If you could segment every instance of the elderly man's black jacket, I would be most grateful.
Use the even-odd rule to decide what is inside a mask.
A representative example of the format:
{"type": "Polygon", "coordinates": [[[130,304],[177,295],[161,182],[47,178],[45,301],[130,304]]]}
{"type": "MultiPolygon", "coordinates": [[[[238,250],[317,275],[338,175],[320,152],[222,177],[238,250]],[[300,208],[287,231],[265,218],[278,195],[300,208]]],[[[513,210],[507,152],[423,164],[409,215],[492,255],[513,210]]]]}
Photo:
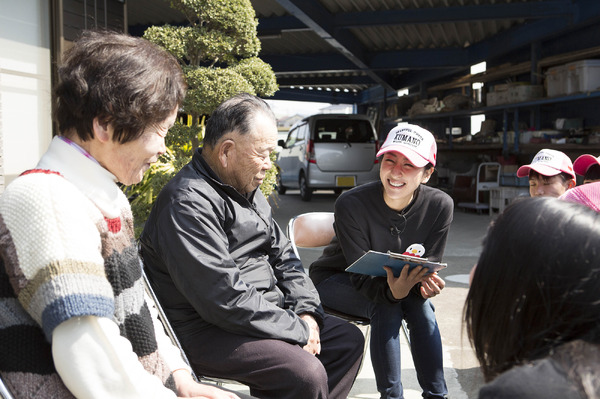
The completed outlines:
{"type": "Polygon", "coordinates": [[[248,197],[241,195],[231,186],[223,184],[203,159],[199,148],[191,161],[162,190],[146,223],[140,241],[141,254],[150,279],[154,286],[160,301],[177,333],[187,335],[211,325],[215,325],[229,332],[261,338],[272,338],[305,345],[309,336],[309,326],[297,315],[310,312],[321,325],[323,315],[317,291],[293,251],[290,243],[273,219],[270,206],[260,191],[256,190],[248,197]]]}

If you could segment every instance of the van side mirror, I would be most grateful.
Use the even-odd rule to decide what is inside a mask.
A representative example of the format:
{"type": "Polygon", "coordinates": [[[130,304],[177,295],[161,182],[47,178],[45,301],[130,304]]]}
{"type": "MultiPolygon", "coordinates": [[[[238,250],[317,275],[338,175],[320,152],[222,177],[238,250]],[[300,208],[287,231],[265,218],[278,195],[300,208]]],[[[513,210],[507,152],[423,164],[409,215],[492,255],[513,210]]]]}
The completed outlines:
{"type": "Polygon", "coordinates": [[[281,139],[277,141],[278,146],[279,146],[283,148],[285,148],[285,140],[281,139]]]}

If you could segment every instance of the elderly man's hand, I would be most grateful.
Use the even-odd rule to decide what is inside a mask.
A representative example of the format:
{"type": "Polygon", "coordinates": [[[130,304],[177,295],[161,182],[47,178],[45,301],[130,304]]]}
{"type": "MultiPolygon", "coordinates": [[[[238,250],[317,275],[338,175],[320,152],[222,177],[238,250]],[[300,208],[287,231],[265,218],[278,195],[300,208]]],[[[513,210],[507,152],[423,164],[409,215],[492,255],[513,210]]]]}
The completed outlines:
{"type": "Polygon", "coordinates": [[[307,343],[303,348],[305,350],[310,353],[314,355],[319,355],[321,350],[320,335],[320,330],[318,324],[312,315],[308,314],[303,314],[299,316],[303,320],[308,323],[310,331],[309,339],[307,343]]]}

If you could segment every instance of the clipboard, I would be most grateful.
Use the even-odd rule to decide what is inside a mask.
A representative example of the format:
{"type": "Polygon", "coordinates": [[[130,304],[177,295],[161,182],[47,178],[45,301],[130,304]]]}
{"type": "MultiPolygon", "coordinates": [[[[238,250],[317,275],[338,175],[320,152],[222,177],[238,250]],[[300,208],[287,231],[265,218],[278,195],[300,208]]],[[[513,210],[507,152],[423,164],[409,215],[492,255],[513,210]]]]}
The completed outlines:
{"type": "Polygon", "coordinates": [[[409,264],[409,271],[418,266],[428,267],[429,274],[437,272],[447,267],[447,263],[428,261],[427,258],[421,258],[413,256],[396,253],[389,251],[386,253],[370,250],[345,269],[348,272],[363,274],[374,276],[388,276],[383,268],[386,265],[392,268],[395,276],[398,276],[405,265],[409,264]]]}

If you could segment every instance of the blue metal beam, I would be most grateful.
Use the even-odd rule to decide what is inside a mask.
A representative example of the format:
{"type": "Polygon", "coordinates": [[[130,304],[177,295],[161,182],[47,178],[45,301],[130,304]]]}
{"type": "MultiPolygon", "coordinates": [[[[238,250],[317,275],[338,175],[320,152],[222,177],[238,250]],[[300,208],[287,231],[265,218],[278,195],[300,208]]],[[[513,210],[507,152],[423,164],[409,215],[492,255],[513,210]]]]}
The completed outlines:
{"type": "Polygon", "coordinates": [[[375,72],[369,69],[364,58],[364,49],[356,39],[352,33],[344,29],[337,29],[332,25],[333,15],[326,10],[318,1],[314,0],[275,0],[290,13],[304,23],[337,51],[358,67],[358,69],[364,70],[373,80],[385,87],[391,89],[391,85],[387,82],[375,72]]]}
{"type": "Polygon", "coordinates": [[[257,30],[258,36],[273,35],[279,34],[284,31],[289,31],[308,30],[309,28],[301,21],[293,15],[284,15],[284,16],[265,18],[259,18],[257,30]]]}
{"type": "Polygon", "coordinates": [[[469,63],[469,58],[468,51],[463,48],[438,48],[436,49],[418,49],[395,51],[376,52],[369,55],[370,62],[369,67],[373,69],[410,69],[433,68],[453,68],[459,66],[463,66],[469,63]]]}
{"type": "Polygon", "coordinates": [[[281,100],[317,102],[324,102],[334,104],[356,104],[359,97],[357,94],[340,92],[328,91],[290,89],[281,89],[273,96],[268,99],[281,100]]]}
{"type": "Polygon", "coordinates": [[[370,59],[369,64],[363,69],[358,67],[340,54],[335,53],[292,55],[261,55],[261,59],[270,64],[275,72],[291,73],[293,72],[340,71],[395,70],[409,69],[450,68],[468,65],[471,60],[467,50],[460,48],[445,48],[443,49],[420,49],[369,53],[366,58],[370,59]]]}
{"type": "Polygon", "coordinates": [[[329,53],[327,54],[313,54],[291,55],[261,55],[260,58],[271,66],[276,73],[307,72],[326,71],[333,72],[338,71],[355,70],[360,69],[345,57],[337,53],[329,53]]]}
{"type": "Polygon", "coordinates": [[[347,28],[391,25],[412,24],[426,24],[449,23],[506,19],[543,19],[561,16],[568,18],[574,13],[573,3],[569,0],[555,0],[551,1],[499,4],[422,8],[399,10],[387,10],[367,12],[341,13],[335,15],[334,25],[338,28],[347,28]]]}
{"type": "MultiPolygon", "coordinates": [[[[374,84],[373,80],[367,76],[320,76],[316,77],[310,77],[310,84],[315,87],[329,85],[370,85],[374,84]]],[[[295,86],[306,85],[307,78],[302,76],[294,77],[283,76],[276,79],[279,86],[295,86]]]]}
{"type": "MultiPolygon", "coordinates": [[[[325,17],[326,24],[334,29],[342,29],[391,25],[412,24],[427,24],[463,22],[504,19],[543,19],[559,17],[571,18],[577,11],[577,6],[570,0],[549,0],[533,2],[445,7],[424,8],[397,10],[384,10],[380,11],[341,13],[330,16],[328,21],[325,17]]],[[[296,30],[309,27],[294,15],[260,18],[258,28],[259,35],[263,34],[263,30],[269,32],[279,32],[287,30],[296,30]]],[[[310,9],[318,9],[312,5],[310,9]]]]}

